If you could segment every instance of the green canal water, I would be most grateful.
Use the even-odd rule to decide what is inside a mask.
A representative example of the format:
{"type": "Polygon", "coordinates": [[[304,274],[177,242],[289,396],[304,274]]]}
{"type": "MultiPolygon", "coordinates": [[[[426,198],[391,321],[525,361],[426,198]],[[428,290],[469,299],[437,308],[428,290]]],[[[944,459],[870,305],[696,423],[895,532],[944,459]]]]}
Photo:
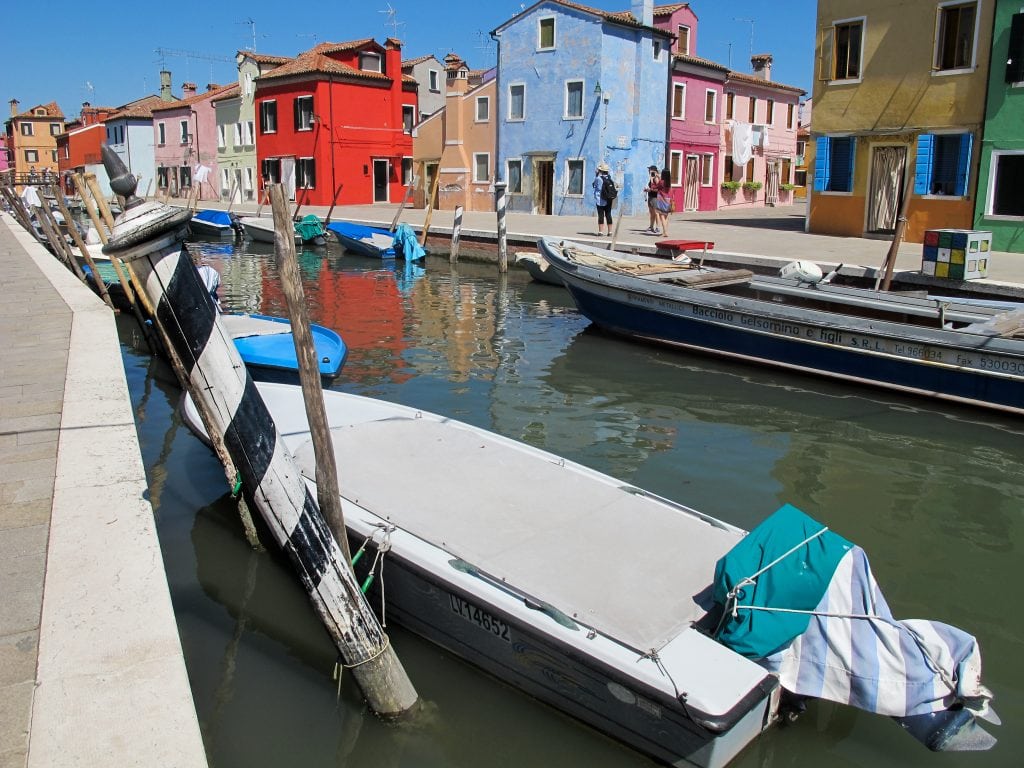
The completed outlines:
{"type": "MultiPolygon", "coordinates": [[[[865,548],[896,617],[939,619],[973,632],[981,643],[987,684],[1005,725],[990,729],[1001,741],[991,753],[931,754],[887,719],[828,704],[814,704],[795,724],[768,732],[737,759],[734,766],[922,766],[979,768],[1022,765],[1024,740],[1024,627],[1018,594],[1024,548],[1024,421],[632,344],[594,332],[562,289],[532,283],[518,270],[501,279],[493,266],[464,263],[453,270],[446,257],[430,257],[424,270],[352,257],[332,248],[300,255],[311,319],[339,330],[351,349],[338,390],[377,397],[444,414],[547,449],[748,529],[789,501],[865,548]]],[[[180,394],[168,367],[146,355],[130,318],[121,321],[124,356],[166,569],[199,719],[211,765],[219,768],[288,766],[320,767],[650,766],[648,759],[478,671],[396,626],[387,626],[400,657],[427,706],[416,723],[398,727],[382,723],[368,714],[351,679],[332,680],[336,653],[282,556],[251,551],[232,513],[222,472],[212,454],[182,425],[177,411],[180,394]]],[[[221,300],[230,308],[286,314],[271,250],[197,243],[223,277],[221,300]]],[[[644,559],[645,530],[625,530],[618,558],[644,559]]],[[[404,482],[404,467],[395,465],[394,481],[404,482]]]]}

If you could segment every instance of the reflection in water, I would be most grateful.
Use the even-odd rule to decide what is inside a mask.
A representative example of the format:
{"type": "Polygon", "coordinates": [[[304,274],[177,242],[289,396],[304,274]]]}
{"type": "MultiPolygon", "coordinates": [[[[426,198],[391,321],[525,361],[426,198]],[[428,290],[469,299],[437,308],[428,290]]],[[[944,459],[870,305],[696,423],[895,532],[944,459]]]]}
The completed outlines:
{"type": "MultiPolygon", "coordinates": [[[[816,705],[791,728],[773,730],[738,758],[736,766],[893,766],[900,765],[989,766],[1014,764],[1024,742],[1017,724],[1024,721],[1023,620],[1007,607],[1003,586],[1018,581],[1024,482],[1021,442],[1024,423],[847,386],[628,343],[590,330],[563,290],[531,283],[518,271],[499,279],[493,266],[430,260],[426,267],[356,258],[331,247],[303,252],[300,262],[311,318],[342,333],[351,351],[337,389],[389,399],[452,416],[544,448],[748,528],[788,500],[863,546],[897,616],[943,619],[977,633],[985,655],[986,678],[1004,722],[995,751],[981,755],[930,755],[887,720],[833,705],[816,705]]],[[[168,369],[126,349],[126,362],[178,622],[211,765],[224,766],[598,766],[650,765],[648,760],[496,682],[392,625],[388,631],[428,708],[415,726],[395,728],[368,716],[350,679],[342,681],[340,702],[330,677],[336,653],[281,556],[249,550],[225,493],[223,475],[209,451],[178,425],[168,369]]],[[[275,315],[285,311],[271,248],[206,253],[223,277],[225,304],[275,315]]],[[[644,531],[624,528],[621,557],[643,557],[644,531]]]]}

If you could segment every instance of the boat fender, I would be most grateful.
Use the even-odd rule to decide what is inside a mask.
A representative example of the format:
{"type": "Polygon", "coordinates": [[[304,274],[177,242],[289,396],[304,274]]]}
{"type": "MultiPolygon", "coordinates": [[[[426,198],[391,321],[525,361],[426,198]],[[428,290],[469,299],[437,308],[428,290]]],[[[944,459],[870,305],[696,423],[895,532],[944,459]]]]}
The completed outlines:
{"type": "Polygon", "coordinates": [[[802,260],[797,260],[787,264],[780,269],[779,276],[785,279],[794,279],[805,283],[816,284],[823,279],[823,273],[819,266],[813,262],[802,260]]]}

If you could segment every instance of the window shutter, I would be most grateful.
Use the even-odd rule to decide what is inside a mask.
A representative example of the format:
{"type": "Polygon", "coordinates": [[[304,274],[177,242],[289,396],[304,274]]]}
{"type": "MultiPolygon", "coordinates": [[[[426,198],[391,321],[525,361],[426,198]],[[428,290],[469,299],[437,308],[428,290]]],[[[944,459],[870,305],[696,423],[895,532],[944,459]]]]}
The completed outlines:
{"type": "Polygon", "coordinates": [[[821,30],[819,51],[818,68],[818,79],[825,81],[831,80],[833,76],[833,53],[835,34],[835,26],[830,26],[821,30]]]}
{"type": "Polygon", "coordinates": [[[814,176],[814,191],[826,191],[829,180],[830,150],[830,141],[829,137],[824,136],[816,138],[816,150],[814,176]]]}
{"type": "Polygon", "coordinates": [[[934,151],[934,135],[928,134],[918,134],[917,145],[914,188],[914,194],[923,195],[929,194],[933,163],[934,151]]]}
{"type": "Polygon", "coordinates": [[[296,131],[300,129],[301,125],[300,118],[300,99],[296,97],[293,101],[293,106],[294,128],[296,131]]]}
{"type": "Polygon", "coordinates": [[[841,137],[833,140],[832,153],[832,159],[829,171],[830,178],[825,189],[831,191],[852,191],[853,156],[855,141],[852,137],[841,137]]]}
{"type": "Polygon", "coordinates": [[[954,194],[958,196],[965,196],[967,192],[972,152],[973,134],[969,132],[961,135],[956,175],[956,184],[954,194]]]}
{"type": "Polygon", "coordinates": [[[1024,13],[1018,13],[1012,16],[1010,31],[1005,79],[1006,83],[1024,82],[1024,13]]]}

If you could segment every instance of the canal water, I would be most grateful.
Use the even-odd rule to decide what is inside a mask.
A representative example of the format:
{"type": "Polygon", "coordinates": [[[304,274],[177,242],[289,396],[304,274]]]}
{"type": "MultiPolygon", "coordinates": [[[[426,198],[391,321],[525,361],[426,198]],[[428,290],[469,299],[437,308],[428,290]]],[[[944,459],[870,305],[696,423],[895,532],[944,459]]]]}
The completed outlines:
{"type": "MultiPolygon", "coordinates": [[[[430,257],[423,267],[358,258],[332,246],[299,255],[311,320],[340,331],[351,350],[337,389],[442,413],[551,451],[749,529],[785,502],[793,503],[865,549],[896,617],[939,619],[973,632],[980,640],[988,684],[1004,726],[990,729],[1001,741],[992,752],[933,755],[884,718],[829,704],[814,704],[797,723],[768,732],[734,761],[737,768],[757,766],[1017,766],[1024,751],[1024,625],[1019,594],[1024,508],[1024,421],[634,344],[598,333],[576,312],[565,290],[533,283],[518,269],[501,278],[493,265],[462,263],[453,269],[446,256],[430,257]]],[[[396,626],[387,625],[397,651],[427,707],[415,724],[390,726],[368,714],[351,679],[332,680],[336,653],[285,560],[275,553],[250,550],[228,500],[224,477],[213,455],[183,425],[178,414],[179,392],[169,367],[147,355],[131,319],[121,319],[124,356],[163,554],[197,711],[211,765],[221,768],[320,767],[651,766],[648,759],[478,671],[396,626]]],[[[283,315],[287,312],[270,247],[194,243],[222,276],[221,300],[227,308],[283,315]]],[[[624,530],[618,558],[644,559],[645,530],[624,530]]],[[[394,465],[394,483],[404,482],[406,467],[394,465]]]]}

